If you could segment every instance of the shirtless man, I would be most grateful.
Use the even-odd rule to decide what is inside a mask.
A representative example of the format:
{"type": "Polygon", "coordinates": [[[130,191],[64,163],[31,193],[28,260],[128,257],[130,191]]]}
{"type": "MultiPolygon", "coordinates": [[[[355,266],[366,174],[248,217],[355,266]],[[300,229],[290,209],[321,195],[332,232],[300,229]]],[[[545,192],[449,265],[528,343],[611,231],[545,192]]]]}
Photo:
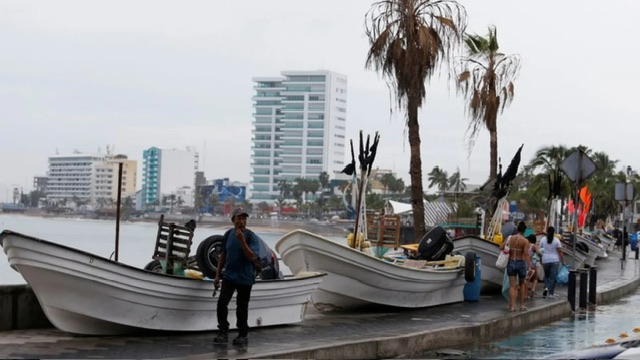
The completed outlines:
{"type": "Polygon", "coordinates": [[[512,312],[516,311],[516,307],[517,299],[520,298],[520,311],[526,311],[525,301],[526,291],[526,281],[527,270],[532,262],[528,252],[529,242],[524,236],[527,227],[523,221],[519,221],[517,228],[517,234],[512,235],[504,242],[500,245],[500,249],[503,249],[508,242],[509,248],[509,262],[507,266],[507,274],[509,277],[509,307],[512,312]],[[516,276],[518,281],[516,286],[516,276]]]}

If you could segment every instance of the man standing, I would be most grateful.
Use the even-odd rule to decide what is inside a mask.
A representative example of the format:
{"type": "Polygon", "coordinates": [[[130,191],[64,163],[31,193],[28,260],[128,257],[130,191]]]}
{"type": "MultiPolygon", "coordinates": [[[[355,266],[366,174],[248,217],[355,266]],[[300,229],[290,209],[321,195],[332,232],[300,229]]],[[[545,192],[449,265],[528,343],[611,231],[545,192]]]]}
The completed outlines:
{"type": "Polygon", "coordinates": [[[235,291],[237,291],[236,302],[236,311],[238,335],[233,341],[233,345],[248,345],[248,307],[252,286],[255,282],[256,273],[257,255],[259,251],[258,237],[250,230],[246,228],[248,214],[243,207],[239,207],[234,210],[231,219],[235,227],[227,231],[224,236],[218,263],[214,285],[216,289],[220,288],[220,283],[222,278],[222,286],[217,304],[217,316],[219,333],[214,339],[214,343],[222,344],[228,342],[229,323],[227,319],[228,315],[228,305],[235,291]]]}

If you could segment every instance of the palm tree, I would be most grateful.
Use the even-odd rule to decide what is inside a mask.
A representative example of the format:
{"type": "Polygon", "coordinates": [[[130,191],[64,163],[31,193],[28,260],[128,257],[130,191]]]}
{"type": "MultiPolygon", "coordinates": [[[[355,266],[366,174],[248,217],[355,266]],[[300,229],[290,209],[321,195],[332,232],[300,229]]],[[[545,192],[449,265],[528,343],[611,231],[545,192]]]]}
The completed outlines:
{"type": "Polygon", "coordinates": [[[566,158],[570,151],[563,145],[559,145],[557,146],[551,146],[540,148],[535,154],[528,166],[530,166],[532,171],[539,169],[544,173],[550,173],[559,169],[562,163],[566,158]]]}
{"type": "Polygon", "coordinates": [[[437,187],[438,191],[443,192],[448,188],[449,184],[449,177],[447,172],[441,169],[436,165],[428,175],[428,179],[429,183],[428,188],[437,187]]]}
{"type": "Polygon", "coordinates": [[[465,182],[469,180],[466,178],[462,178],[460,172],[459,168],[457,168],[456,172],[451,175],[448,179],[448,185],[453,191],[457,193],[462,192],[466,190],[466,184],[465,182]]]}
{"type": "Polygon", "coordinates": [[[488,35],[484,37],[477,35],[465,35],[465,41],[466,56],[462,58],[460,71],[458,75],[457,88],[468,101],[468,114],[471,119],[469,126],[469,146],[471,150],[480,131],[484,126],[490,132],[490,170],[489,179],[495,179],[498,169],[498,155],[497,122],[498,112],[503,110],[514,99],[514,81],[518,74],[520,66],[520,57],[516,55],[506,55],[499,52],[496,27],[490,26],[488,35]]]}
{"type": "Polygon", "coordinates": [[[285,179],[283,179],[279,181],[277,186],[280,191],[280,195],[286,199],[290,198],[292,189],[292,183],[285,179]]]}
{"type": "Polygon", "coordinates": [[[424,211],[424,194],[422,180],[422,163],[420,149],[420,129],[418,119],[418,112],[426,95],[425,81],[430,80],[442,61],[448,61],[452,52],[460,42],[466,26],[466,9],[454,0],[381,0],[374,3],[366,16],[365,31],[370,44],[365,67],[374,69],[385,77],[390,89],[394,92],[398,108],[405,110],[408,137],[410,148],[410,164],[411,188],[415,238],[419,239],[425,234],[424,211]]]}
{"type": "Polygon", "coordinates": [[[318,180],[322,188],[322,189],[326,189],[329,183],[329,174],[325,171],[324,171],[319,174],[318,180]]]}

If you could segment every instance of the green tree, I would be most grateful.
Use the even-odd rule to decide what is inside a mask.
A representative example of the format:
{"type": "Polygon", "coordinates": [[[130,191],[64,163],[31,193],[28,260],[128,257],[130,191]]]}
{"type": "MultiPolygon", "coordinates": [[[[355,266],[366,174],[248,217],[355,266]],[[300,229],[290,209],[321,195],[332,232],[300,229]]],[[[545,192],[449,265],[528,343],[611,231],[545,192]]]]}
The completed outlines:
{"type": "Polygon", "coordinates": [[[489,131],[490,139],[490,179],[494,179],[498,171],[498,152],[497,119],[498,115],[514,98],[514,81],[518,74],[520,66],[520,58],[516,55],[506,55],[500,52],[498,43],[496,27],[489,26],[487,37],[465,34],[464,38],[466,54],[462,59],[460,72],[458,76],[457,88],[464,96],[468,102],[468,114],[471,119],[469,126],[469,148],[472,148],[481,128],[485,128],[489,131]]]}
{"type": "Polygon", "coordinates": [[[288,199],[291,197],[291,193],[293,188],[293,185],[289,181],[285,179],[281,179],[280,181],[279,179],[277,186],[280,191],[280,196],[281,196],[286,199],[288,199]]]}
{"type": "Polygon", "coordinates": [[[385,173],[380,179],[380,181],[385,188],[386,192],[393,192],[392,188],[393,188],[396,182],[396,180],[395,176],[391,173],[385,173]]]}
{"type": "Polygon", "coordinates": [[[466,26],[466,9],[454,0],[382,0],[374,3],[366,16],[365,30],[370,45],[365,66],[381,73],[386,80],[397,101],[397,107],[405,111],[410,149],[410,163],[411,189],[415,239],[421,238],[425,233],[422,173],[422,164],[420,148],[420,130],[418,118],[418,111],[422,106],[426,93],[426,83],[438,69],[442,61],[450,61],[452,52],[460,42],[466,26]]]}
{"type": "Polygon", "coordinates": [[[277,198],[275,203],[278,208],[279,213],[281,214],[282,208],[286,206],[287,206],[287,202],[284,198],[284,197],[281,196],[277,198]]]}
{"type": "Polygon", "coordinates": [[[428,188],[437,187],[438,191],[442,193],[448,188],[449,184],[449,176],[447,172],[441,169],[436,165],[428,175],[428,179],[429,183],[428,188]]]}
{"type": "Polygon", "coordinates": [[[452,174],[448,179],[448,185],[455,193],[464,192],[466,189],[466,183],[464,182],[468,181],[468,179],[462,177],[459,168],[457,168],[455,173],[452,174]]]}
{"type": "Polygon", "coordinates": [[[329,174],[325,171],[324,171],[320,173],[319,176],[318,180],[322,188],[322,189],[326,189],[328,187],[329,181],[329,174]]]}

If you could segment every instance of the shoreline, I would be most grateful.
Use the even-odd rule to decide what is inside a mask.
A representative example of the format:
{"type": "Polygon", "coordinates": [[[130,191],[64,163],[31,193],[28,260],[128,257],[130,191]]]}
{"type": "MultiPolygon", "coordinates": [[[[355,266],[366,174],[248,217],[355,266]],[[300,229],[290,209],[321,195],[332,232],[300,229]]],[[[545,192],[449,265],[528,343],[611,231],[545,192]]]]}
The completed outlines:
{"type": "MultiPolygon", "coordinates": [[[[324,236],[331,237],[347,236],[349,232],[348,228],[352,222],[316,221],[292,220],[256,218],[249,217],[247,227],[256,233],[285,234],[296,229],[300,229],[324,236]]],[[[199,228],[222,230],[227,230],[233,226],[231,220],[225,217],[215,216],[200,216],[200,220],[196,220],[196,233],[199,228]]],[[[92,218],[76,214],[72,215],[54,215],[52,214],[27,212],[21,213],[8,213],[0,212],[0,218],[3,215],[42,218],[113,221],[115,225],[115,218],[92,218]]],[[[152,214],[147,217],[125,220],[121,220],[121,223],[158,223],[161,214],[152,214]]],[[[181,214],[165,214],[164,222],[168,222],[183,223],[195,218],[193,216],[181,214]]]]}

